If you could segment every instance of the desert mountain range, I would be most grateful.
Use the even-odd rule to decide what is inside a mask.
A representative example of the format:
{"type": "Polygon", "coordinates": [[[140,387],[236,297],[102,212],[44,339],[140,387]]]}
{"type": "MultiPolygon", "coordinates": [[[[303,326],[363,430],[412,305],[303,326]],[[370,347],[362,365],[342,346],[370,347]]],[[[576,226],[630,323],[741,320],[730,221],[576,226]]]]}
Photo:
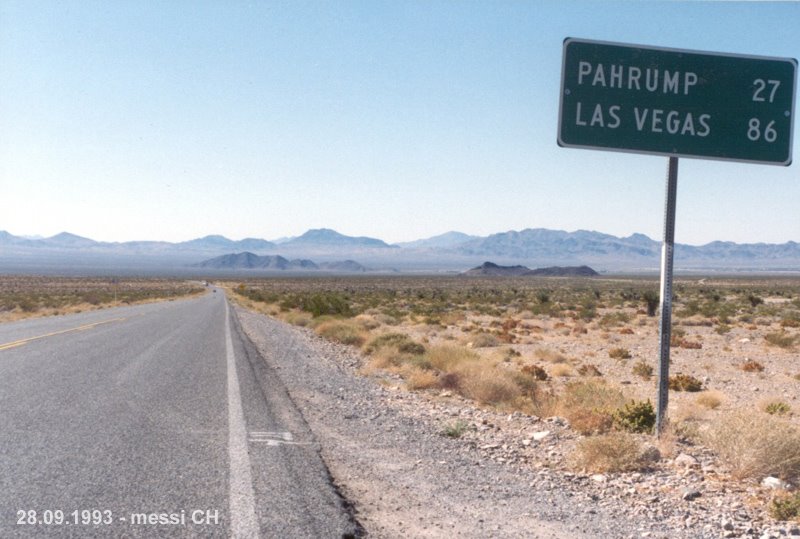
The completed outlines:
{"type": "MultiPolygon", "coordinates": [[[[0,231],[0,271],[77,272],[125,270],[134,273],[167,271],[179,273],[197,272],[200,264],[216,257],[249,253],[253,256],[283,258],[286,262],[308,260],[319,267],[332,263],[347,264],[356,272],[366,267],[376,271],[462,272],[486,261],[507,266],[520,265],[531,267],[588,265],[601,272],[658,272],[662,243],[642,234],[620,237],[598,232],[582,230],[571,232],[538,228],[504,232],[482,237],[453,232],[405,243],[391,244],[375,238],[346,236],[330,229],[312,229],[298,237],[273,241],[256,238],[232,240],[216,234],[178,243],[159,241],[102,242],[64,232],[48,238],[31,239],[0,231]]],[[[768,272],[800,272],[800,244],[793,241],[780,244],[744,244],[717,241],[701,246],[677,244],[675,251],[675,271],[768,272]]],[[[262,269],[271,270],[270,264],[286,264],[276,258],[263,263],[262,269]]]]}

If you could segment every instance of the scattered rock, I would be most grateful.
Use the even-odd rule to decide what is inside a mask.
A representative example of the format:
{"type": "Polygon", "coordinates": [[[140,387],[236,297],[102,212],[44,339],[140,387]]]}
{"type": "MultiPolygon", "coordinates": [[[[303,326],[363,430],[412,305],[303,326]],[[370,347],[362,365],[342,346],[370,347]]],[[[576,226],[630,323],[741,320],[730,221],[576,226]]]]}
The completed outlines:
{"type": "Polygon", "coordinates": [[[691,501],[698,498],[702,496],[702,494],[699,490],[695,489],[685,489],[682,494],[682,499],[687,501],[691,501]]]}
{"type": "Polygon", "coordinates": [[[699,467],[699,461],[695,458],[690,455],[684,453],[680,453],[673,461],[675,465],[680,467],[689,468],[699,467]]]}

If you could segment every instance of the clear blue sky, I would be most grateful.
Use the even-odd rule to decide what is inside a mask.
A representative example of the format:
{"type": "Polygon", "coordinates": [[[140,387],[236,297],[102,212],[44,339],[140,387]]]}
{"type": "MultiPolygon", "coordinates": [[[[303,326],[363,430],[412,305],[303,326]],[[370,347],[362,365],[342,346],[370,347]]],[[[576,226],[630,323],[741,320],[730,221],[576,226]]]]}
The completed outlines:
{"type": "MultiPolygon", "coordinates": [[[[479,235],[531,227],[595,230],[621,236],[639,232],[661,239],[667,158],[559,148],[556,143],[562,40],[571,37],[768,56],[800,57],[800,2],[431,1],[287,2],[89,0],[65,1],[0,0],[0,229],[22,235],[51,235],[64,230],[104,241],[151,239],[181,241],[209,234],[273,239],[320,227],[397,242],[458,230],[479,235]]],[[[676,242],[701,244],[714,240],[777,243],[800,239],[800,152],[795,121],[794,166],[786,167],[681,159],[676,242]]]]}

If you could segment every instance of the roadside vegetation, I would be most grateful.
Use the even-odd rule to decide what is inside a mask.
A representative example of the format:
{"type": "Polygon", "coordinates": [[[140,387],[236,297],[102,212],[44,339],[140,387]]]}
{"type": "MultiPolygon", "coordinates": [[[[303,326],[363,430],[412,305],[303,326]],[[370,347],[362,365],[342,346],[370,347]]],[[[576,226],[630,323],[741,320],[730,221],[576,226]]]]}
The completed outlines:
{"type": "MultiPolygon", "coordinates": [[[[358,348],[364,357],[361,373],[388,384],[441,397],[457,395],[494,410],[563,418],[578,436],[570,465],[576,470],[605,473],[650,470],[661,457],[701,447],[712,452],[733,480],[757,482],[770,473],[790,482],[800,480],[800,426],[794,401],[800,390],[795,348],[800,344],[800,281],[785,279],[678,280],[675,285],[670,392],[675,411],[671,412],[669,429],[656,450],[654,438],[658,328],[657,282],[645,279],[582,279],[422,277],[362,277],[313,279],[267,279],[228,284],[237,299],[247,307],[312,330],[321,337],[358,348]]],[[[469,430],[466,423],[448,423],[443,434],[456,439],[469,430]]],[[[780,498],[772,514],[790,514],[796,504],[794,498],[780,498]]]]}
{"type": "Polygon", "coordinates": [[[198,283],[191,283],[181,280],[155,279],[137,279],[129,278],[119,279],[81,278],[33,276],[0,276],[0,322],[36,317],[73,313],[113,306],[179,298],[201,293],[205,289],[198,283]]]}

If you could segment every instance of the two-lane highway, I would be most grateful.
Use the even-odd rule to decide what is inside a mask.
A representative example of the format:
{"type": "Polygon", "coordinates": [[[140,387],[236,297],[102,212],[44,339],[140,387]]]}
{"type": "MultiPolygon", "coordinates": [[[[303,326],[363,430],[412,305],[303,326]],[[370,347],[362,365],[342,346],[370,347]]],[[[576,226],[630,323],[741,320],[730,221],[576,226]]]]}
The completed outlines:
{"type": "Polygon", "coordinates": [[[269,367],[240,334],[238,324],[221,291],[198,298],[11,323],[0,324],[0,537],[152,537],[175,536],[230,537],[340,537],[356,531],[329,480],[313,436],[269,367]]]}

